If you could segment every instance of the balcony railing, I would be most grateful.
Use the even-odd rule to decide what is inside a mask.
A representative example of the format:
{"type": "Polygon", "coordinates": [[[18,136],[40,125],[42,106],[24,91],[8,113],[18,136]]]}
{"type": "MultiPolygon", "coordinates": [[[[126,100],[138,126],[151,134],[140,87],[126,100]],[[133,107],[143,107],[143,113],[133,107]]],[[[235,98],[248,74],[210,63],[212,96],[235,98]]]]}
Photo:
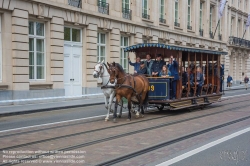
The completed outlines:
{"type": "Polygon", "coordinates": [[[132,18],[132,10],[125,8],[122,9],[123,17],[123,18],[131,20],[132,18]]]}
{"type": "Polygon", "coordinates": [[[203,29],[199,29],[199,32],[200,36],[203,36],[203,29]]]}
{"type": "Polygon", "coordinates": [[[142,14],[142,18],[150,20],[150,15],[143,13],[142,14]]]}
{"type": "Polygon", "coordinates": [[[109,3],[103,2],[99,0],[98,1],[98,11],[101,13],[109,15],[109,3]]]}
{"type": "Polygon", "coordinates": [[[187,29],[192,30],[192,26],[188,25],[187,24],[187,29]]]}
{"type": "Polygon", "coordinates": [[[80,8],[82,8],[82,0],[68,0],[68,5],[80,8]]]}
{"type": "Polygon", "coordinates": [[[210,31],[209,34],[210,38],[213,39],[213,32],[210,31]]]}
{"type": "Polygon", "coordinates": [[[174,26],[179,27],[180,27],[180,23],[176,22],[174,22],[174,26]]]}
{"type": "Polygon", "coordinates": [[[159,17],[159,22],[165,24],[166,24],[166,19],[160,18],[159,17]]]}
{"type": "Polygon", "coordinates": [[[222,40],[222,34],[219,34],[218,37],[219,40],[222,40]]]}
{"type": "Polygon", "coordinates": [[[231,36],[229,38],[229,44],[237,46],[240,46],[250,48],[250,41],[248,40],[246,40],[239,38],[231,36]]]}

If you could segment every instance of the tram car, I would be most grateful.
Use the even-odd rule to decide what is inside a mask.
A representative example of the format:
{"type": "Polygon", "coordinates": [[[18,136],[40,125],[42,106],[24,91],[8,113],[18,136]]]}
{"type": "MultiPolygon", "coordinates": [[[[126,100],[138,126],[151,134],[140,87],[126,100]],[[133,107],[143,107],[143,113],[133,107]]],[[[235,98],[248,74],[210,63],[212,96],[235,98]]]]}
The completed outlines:
{"type": "Polygon", "coordinates": [[[173,82],[175,78],[170,75],[163,77],[154,77],[147,75],[149,82],[149,98],[148,102],[149,106],[157,107],[160,110],[166,109],[175,110],[186,108],[199,107],[203,108],[205,106],[218,101],[221,99],[223,87],[222,87],[224,68],[220,61],[222,55],[228,54],[227,52],[207,50],[195,48],[186,48],[188,47],[175,46],[157,43],[148,43],[144,44],[139,44],[131,46],[124,48],[124,52],[134,52],[136,57],[140,57],[142,59],[146,59],[146,55],[150,53],[152,60],[155,60],[157,55],[161,54],[163,60],[168,64],[172,56],[178,64],[177,70],[179,78],[176,81],[176,94],[177,95],[173,96],[173,82]],[[197,79],[198,73],[197,69],[198,67],[203,77],[202,84],[198,87],[197,79]],[[185,74],[187,75],[186,82],[184,80],[185,74]],[[196,92],[199,88],[200,92],[196,92]]]}

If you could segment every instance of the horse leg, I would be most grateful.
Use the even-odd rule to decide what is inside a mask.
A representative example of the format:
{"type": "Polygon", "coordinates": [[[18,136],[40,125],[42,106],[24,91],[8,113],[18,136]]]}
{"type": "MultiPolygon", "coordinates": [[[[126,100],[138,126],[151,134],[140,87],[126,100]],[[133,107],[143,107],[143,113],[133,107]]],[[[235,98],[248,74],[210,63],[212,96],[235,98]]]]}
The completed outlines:
{"type": "Polygon", "coordinates": [[[117,113],[117,106],[119,101],[120,103],[121,97],[118,95],[116,95],[115,109],[113,113],[113,122],[116,123],[117,113]]]}
{"type": "Polygon", "coordinates": [[[130,113],[131,109],[131,97],[128,97],[127,101],[128,99],[128,119],[126,120],[131,121],[131,111],[130,113]]]}
{"type": "Polygon", "coordinates": [[[107,114],[105,120],[106,121],[110,120],[109,119],[110,110],[108,106],[107,100],[108,100],[106,96],[105,97],[105,107],[107,110],[107,114]]]}
{"type": "Polygon", "coordinates": [[[120,112],[118,116],[118,118],[121,118],[122,114],[123,102],[123,100],[120,100],[120,112]]]}

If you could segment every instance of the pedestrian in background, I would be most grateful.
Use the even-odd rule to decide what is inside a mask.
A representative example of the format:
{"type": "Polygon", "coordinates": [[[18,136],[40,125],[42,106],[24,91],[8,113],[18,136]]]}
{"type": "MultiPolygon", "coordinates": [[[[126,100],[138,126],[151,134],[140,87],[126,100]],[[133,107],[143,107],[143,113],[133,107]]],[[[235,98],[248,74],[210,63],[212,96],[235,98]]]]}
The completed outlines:
{"type": "Polygon", "coordinates": [[[227,81],[227,87],[229,87],[229,89],[232,85],[233,80],[231,76],[229,75],[228,74],[227,81]]]}
{"type": "Polygon", "coordinates": [[[246,74],[244,80],[246,91],[248,87],[249,78],[248,78],[246,74]]]}

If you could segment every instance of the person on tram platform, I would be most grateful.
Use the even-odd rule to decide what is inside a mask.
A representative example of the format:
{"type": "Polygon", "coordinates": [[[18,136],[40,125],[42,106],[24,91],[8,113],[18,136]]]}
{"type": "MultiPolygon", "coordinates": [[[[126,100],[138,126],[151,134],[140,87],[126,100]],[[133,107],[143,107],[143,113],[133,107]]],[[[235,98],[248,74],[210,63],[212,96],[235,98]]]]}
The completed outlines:
{"type": "Polygon", "coordinates": [[[193,96],[194,92],[192,87],[194,87],[194,75],[191,67],[187,67],[186,70],[187,80],[186,84],[186,88],[188,88],[188,86],[189,88],[188,83],[190,83],[190,94],[189,95],[190,97],[193,96]]]}
{"type": "Polygon", "coordinates": [[[172,55],[171,54],[169,61],[169,63],[167,65],[168,68],[171,73],[170,77],[171,76],[175,78],[172,79],[171,87],[172,91],[172,96],[170,97],[174,100],[176,97],[177,79],[178,80],[179,80],[178,67],[178,62],[174,59],[172,55]]]}
{"type": "Polygon", "coordinates": [[[137,73],[138,74],[147,74],[147,67],[146,69],[144,61],[141,61],[140,64],[140,68],[137,73]]]}
{"type": "Polygon", "coordinates": [[[151,76],[152,74],[152,67],[154,62],[151,58],[151,56],[152,55],[148,54],[146,55],[146,59],[144,63],[145,63],[145,67],[147,68],[147,75],[151,76]]]}
{"type": "Polygon", "coordinates": [[[159,76],[160,73],[162,69],[163,65],[165,65],[165,63],[162,59],[162,55],[161,54],[157,54],[156,62],[155,60],[152,66],[152,76],[159,76]]]}
{"type": "Polygon", "coordinates": [[[166,65],[163,65],[162,69],[159,75],[161,77],[167,77],[168,75],[168,69],[166,65]]]}
{"type": "Polygon", "coordinates": [[[202,87],[204,82],[204,78],[203,74],[201,70],[201,67],[197,67],[196,72],[196,80],[195,84],[197,85],[197,93],[196,94],[198,98],[201,94],[202,87]]]}
{"type": "Polygon", "coordinates": [[[140,57],[136,57],[136,62],[134,63],[131,62],[130,57],[128,57],[129,63],[131,66],[134,66],[134,73],[137,73],[140,68],[140,64],[141,58],[140,57]]]}
{"type": "Polygon", "coordinates": [[[184,66],[182,66],[182,84],[183,88],[185,88],[187,84],[188,80],[188,77],[186,76],[188,76],[186,71],[185,70],[184,66]]]}

